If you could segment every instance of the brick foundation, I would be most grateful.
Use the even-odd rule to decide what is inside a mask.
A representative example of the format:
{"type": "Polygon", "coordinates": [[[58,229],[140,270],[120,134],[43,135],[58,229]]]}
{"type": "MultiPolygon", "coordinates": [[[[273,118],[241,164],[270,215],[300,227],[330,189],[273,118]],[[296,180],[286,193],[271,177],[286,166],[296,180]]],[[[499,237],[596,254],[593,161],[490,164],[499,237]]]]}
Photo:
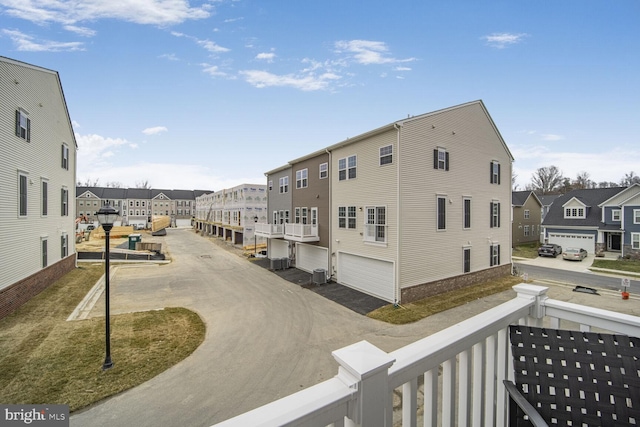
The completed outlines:
{"type": "Polygon", "coordinates": [[[502,277],[506,275],[511,275],[512,264],[508,264],[472,273],[465,274],[437,281],[426,283],[401,290],[401,303],[408,303],[450,291],[465,288],[483,282],[502,277]]]}
{"type": "Polygon", "coordinates": [[[76,255],[74,254],[62,260],[41,270],[34,274],[13,284],[6,288],[0,290],[0,319],[4,318],[44,290],[65,274],[75,268],[76,255]]]}

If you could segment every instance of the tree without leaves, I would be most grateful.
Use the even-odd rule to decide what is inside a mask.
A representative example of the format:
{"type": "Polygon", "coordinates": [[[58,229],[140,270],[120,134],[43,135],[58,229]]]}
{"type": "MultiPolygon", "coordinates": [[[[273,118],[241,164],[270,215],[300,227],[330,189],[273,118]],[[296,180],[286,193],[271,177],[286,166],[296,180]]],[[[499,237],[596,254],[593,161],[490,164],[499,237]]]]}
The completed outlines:
{"type": "Polygon", "coordinates": [[[136,188],[143,189],[150,189],[151,187],[148,180],[144,180],[142,181],[136,181],[136,188]]]}
{"type": "Polygon", "coordinates": [[[115,181],[112,181],[110,182],[105,183],[106,188],[107,187],[114,188],[123,188],[123,184],[120,182],[115,181]]]}
{"type": "Polygon", "coordinates": [[[595,188],[596,184],[590,179],[590,175],[587,171],[583,171],[578,173],[575,180],[571,184],[572,189],[588,189],[595,188]]]}
{"type": "Polygon", "coordinates": [[[553,165],[548,167],[542,167],[536,170],[532,175],[531,183],[534,191],[537,193],[542,195],[551,193],[558,190],[562,186],[564,178],[563,179],[562,172],[555,166],[553,165]]]}
{"type": "Polygon", "coordinates": [[[631,171],[630,173],[626,173],[624,177],[625,178],[622,178],[620,182],[620,186],[627,187],[628,187],[637,183],[640,183],[640,176],[635,175],[635,171],[631,171]]]}

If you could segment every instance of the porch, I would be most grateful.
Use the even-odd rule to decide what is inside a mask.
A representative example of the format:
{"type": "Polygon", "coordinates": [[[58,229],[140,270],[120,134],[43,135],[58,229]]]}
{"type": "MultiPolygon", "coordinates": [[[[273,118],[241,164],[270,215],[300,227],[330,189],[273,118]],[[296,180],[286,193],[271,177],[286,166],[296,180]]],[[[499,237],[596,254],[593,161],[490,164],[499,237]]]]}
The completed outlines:
{"type": "Polygon", "coordinates": [[[255,232],[256,236],[260,237],[271,238],[284,238],[284,224],[277,224],[255,223],[255,232]]]}
{"type": "Polygon", "coordinates": [[[456,426],[505,426],[507,419],[507,396],[502,383],[503,379],[513,379],[513,373],[507,331],[508,324],[517,323],[555,328],[587,330],[602,330],[640,337],[640,317],[551,299],[547,295],[547,287],[525,284],[514,286],[517,296],[511,300],[432,335],[388,354],[364,340],[331,353],[339,365],[337,375],[331,379],[221,423],[217,426],[273,426],[290,425],[313,426],[390,426],[395,425],[456,426]],[[394,395],[400,396],[401,409],[394,411],[394,395]]]}
{"type": "Polygon", "coordinates": [[[285,223],[284,237],[285,239],[298,242],[314,242],[319,241],[318,226],[310,224],[305,224],[285,223]]]}

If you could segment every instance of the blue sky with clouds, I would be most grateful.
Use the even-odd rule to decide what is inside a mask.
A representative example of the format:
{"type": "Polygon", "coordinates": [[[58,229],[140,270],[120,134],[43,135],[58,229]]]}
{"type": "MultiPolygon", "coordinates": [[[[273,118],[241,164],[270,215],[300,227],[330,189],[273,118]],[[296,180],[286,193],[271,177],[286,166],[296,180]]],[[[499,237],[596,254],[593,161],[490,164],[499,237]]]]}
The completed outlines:
{"type": "Polygon", "coordinates": [[[595,1],[371,1],[141,0],[57,0],[0,0],[0,55],[59,71],[78,142],[78,178],[132,185],[146,179],[155,188],[220,189],[243,183],[265,183],[264,172],[311,152],[400,119],[482,98],[516,159],[513,170],[522,189],[537,168],[556,164],[568,178],[586,170],[594,181],[619,181],[628,171],[640,172],[640,4],[637,0],[595,1]]]}

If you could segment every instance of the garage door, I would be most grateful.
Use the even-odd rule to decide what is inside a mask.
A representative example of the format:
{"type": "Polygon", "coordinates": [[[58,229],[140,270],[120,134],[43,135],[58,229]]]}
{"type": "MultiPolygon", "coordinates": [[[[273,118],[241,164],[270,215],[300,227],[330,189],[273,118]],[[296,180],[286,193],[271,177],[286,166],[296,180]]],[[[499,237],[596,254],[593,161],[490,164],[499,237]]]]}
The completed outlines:
{"type": "Polygon", "coordinates": [[[270,239],[269,242],[268,256],[270,259],[279,258],[288,258],[289,256],[288,241],[280,239],[270,239]]]}
{"type": "Polygon", "coordinates": [[[326,248],[312,245],[297,243],[296,246],[296,259],[295,263],[297,268],[308,272],[312,272],[316,269],[323,269],[328,271],[328,249],[326,248]]]}
{"type": "Polygon", "coordinates": [[[176,227],[190,227],[191,225],[191,219],[176,219],[176,227]]]}
{"type": "Polygon", "coordinates": [[[350,254],[344,253],[338,253],[338,266],[337,279],[339,283],[355,288],[369,294],[390,302],[394,302],[395,293],[394,266],[392,262],[350,254]]]}
{"type": "Polygon", "coordinates": [[[595,253],[595,242],[594,235],[593,235],[562,233],[553,233],[549,232],[549,243],[554,243],[560,245],[563,249],[568,248],[583,248],[590,254],[595,253]]]}

